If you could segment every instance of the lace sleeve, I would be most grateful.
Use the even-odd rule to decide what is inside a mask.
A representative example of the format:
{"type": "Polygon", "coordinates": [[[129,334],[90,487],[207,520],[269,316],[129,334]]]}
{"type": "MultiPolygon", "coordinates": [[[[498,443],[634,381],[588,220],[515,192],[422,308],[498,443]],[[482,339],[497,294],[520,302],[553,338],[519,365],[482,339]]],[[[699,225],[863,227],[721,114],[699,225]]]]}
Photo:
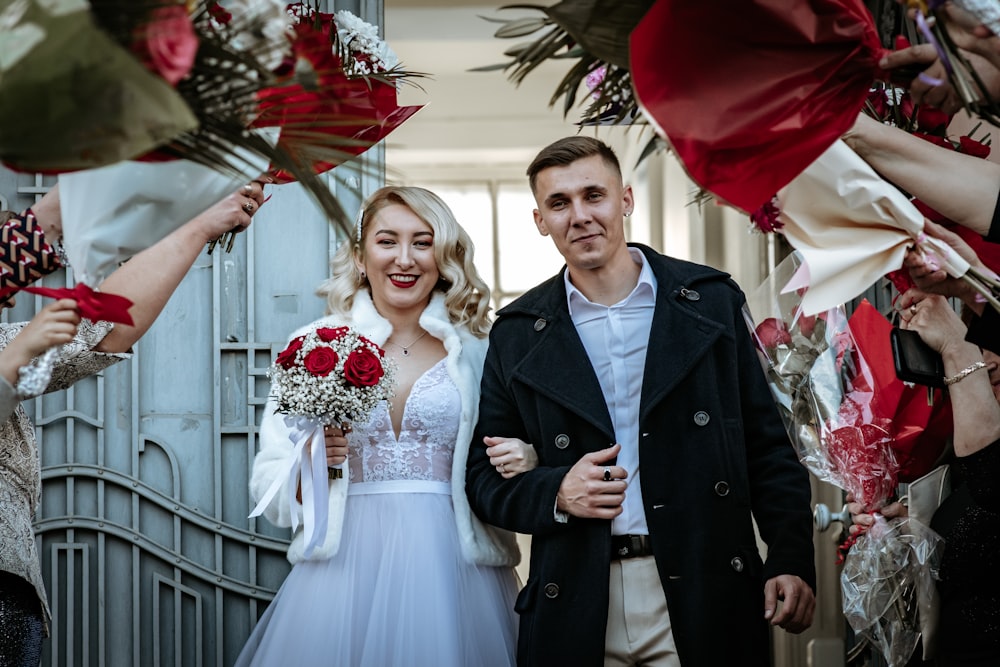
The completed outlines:
{"type": "MultiPolygon", "coordinates": [[[[58,359],[53,367],[52,376],[43,394],[67,388],[82,378],[95,374],[119,361],[130,357],[130,353],[107,353],[95,352],[92,348],[100,343],[113,327],[112,323],[81,320],[75,339],[60,348],[58,359]]],[[[26,323],[0,325],[0,348],[4,348],[23,328],[26,323]]]]}

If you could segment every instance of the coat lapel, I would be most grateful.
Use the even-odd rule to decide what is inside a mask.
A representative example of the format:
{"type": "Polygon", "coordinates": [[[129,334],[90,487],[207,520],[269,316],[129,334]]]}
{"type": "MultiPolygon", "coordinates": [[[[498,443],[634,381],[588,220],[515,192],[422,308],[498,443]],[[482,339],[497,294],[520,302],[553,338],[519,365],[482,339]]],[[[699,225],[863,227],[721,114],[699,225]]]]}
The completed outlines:
{"type": "Polygon", "coordinates": [[[599,381],[591,365],[585,349],[567,310],[565,291],[561,274],[549,290],[544,304],[537,310],[534,331],[537,340],[512,374],[513,379],[524,383],[540,394],[571,411],[606,435],[609,443],[614,441],[614,430],[599,381]]]}
{"type": "Polygon", "coordinates": [[[647,256],[657,278],[657,297],[644,369],[643,383],[640,408],[640,421],[698,365],[720,336],[725,334],[723,325],[713,320],[703,317],[697,310],[697,301],[690,301],[683,296],[681,290],[686,286],[679,278],[668,273],[659,258],[647,256]]]}

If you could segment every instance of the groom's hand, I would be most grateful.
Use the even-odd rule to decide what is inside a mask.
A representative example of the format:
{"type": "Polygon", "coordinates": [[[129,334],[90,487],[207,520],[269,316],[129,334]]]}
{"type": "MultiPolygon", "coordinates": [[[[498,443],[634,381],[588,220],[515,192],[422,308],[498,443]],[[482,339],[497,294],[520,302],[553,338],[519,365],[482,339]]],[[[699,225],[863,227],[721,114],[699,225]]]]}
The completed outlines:
{"type": "Polygon", "coordinates": [[[557,509],[579,518],[589,518],[612,519],[621,514],[627,486],[625,480],[628,475],[624,468],[609,464],[620,452],[620,445],[616,444],[606,449],[584,455],[569,471],[563,479],[557,497],[557,509]]]}

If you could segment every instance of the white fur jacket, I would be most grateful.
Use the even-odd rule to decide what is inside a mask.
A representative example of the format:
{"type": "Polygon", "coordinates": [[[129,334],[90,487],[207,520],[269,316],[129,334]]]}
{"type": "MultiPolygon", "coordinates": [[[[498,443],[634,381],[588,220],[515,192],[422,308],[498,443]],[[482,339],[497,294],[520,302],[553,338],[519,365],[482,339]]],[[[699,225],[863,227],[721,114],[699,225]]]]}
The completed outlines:
{"type": "MultiPolygon", "coordinates": [[[[462,406],[451,477],[452,499],[463,555],[467,561],[490,566],[512,566],[518,563],[520,555],[513,533],[483,523],[472,513],[465,493],[465,472],[469,446],[477,420],[481,378],[488,340],[474,337],[466,328],[458,329],[449,321],[442,294],[436,291],[418,322],[431,335],[441,340],[447,352],[446,369],[461,393],[462,406]]],[[[292,445],[288,429],[280,415],[275,415],[273,402],[269,400],[260,428],[260,450],[254,462],[249,492],[257,503],[278,475],[287,475],[286,459],[292,445]]],[[[349,320],[334,316],[325,317],[293,333],[289,340],[304,333],[311,327],[349,325],[381,346],[391,334],[391,324],[377,312],[367,292],[360,292],[355,299],[349,320]]],[[[325,540],[310,554],[310,560],[328,559],[339,551],[349,481],[346,477],[330,483],[329,521],[325,540]]],[[[298,503],[290,507],[286,480],[263,513],[273,524],[284,527],[292,524],[292,512],[299,514],[299,526],[286,555],[292,564],[303,560],[304,540],[301,526],[302,506],[298,503]]]]}

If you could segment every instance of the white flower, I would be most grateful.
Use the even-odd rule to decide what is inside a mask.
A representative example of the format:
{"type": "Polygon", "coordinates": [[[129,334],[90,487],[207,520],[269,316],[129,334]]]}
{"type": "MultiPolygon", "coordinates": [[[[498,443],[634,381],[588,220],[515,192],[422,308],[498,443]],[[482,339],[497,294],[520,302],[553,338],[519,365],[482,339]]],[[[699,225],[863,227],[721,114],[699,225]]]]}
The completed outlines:
{"type": "Polygon", "coordinates": [[[389,71],[398,66],[399,58],[387,44],[379,38],[377,27],[364,21],[349,11],[342,10],[335,13],[338,40],[341,48],[341,56],[350,55],[350,63],[345,62],[345,69],[352,75],[362,75],[375,74],[389,71]]]}
{"type": "Polygon", "coordinates": [[[279,0],[233,0],[227,6],[233,17],[230,26],[235,32],[230,44],[239,51],[253,53],[266,69],[272,70],[278,67],[291,53],[291,44],[288,36],[294,21],[286,10],[286,2],[279,0]]]}

